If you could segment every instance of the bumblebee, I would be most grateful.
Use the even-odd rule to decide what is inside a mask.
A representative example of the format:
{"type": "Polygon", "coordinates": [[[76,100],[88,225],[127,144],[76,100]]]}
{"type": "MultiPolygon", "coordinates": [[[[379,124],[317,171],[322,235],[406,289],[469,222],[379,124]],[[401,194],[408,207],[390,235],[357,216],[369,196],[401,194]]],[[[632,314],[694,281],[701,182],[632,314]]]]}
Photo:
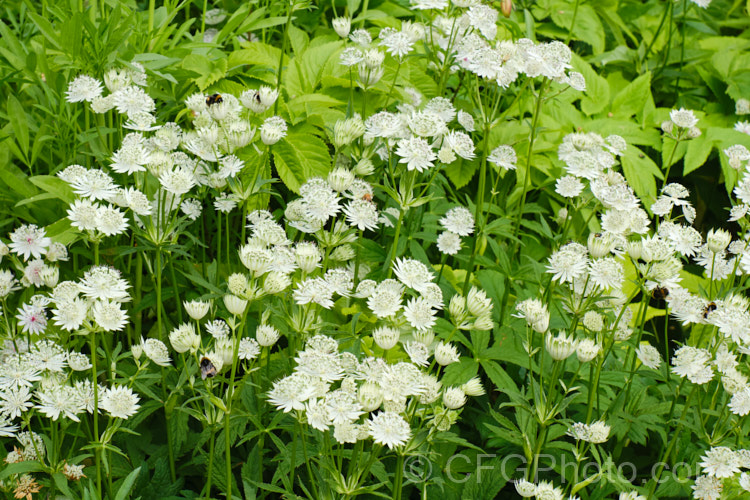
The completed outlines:
{"type": "Polygon", "coordinates": [[[652,290],[652,297],[655,299],[660,300],[664,300],[668,297],[669,293],[668,289],[664,287],[658,287],[658,286],[652,290]]]}
{"type": "Polygon", "coordinates": [[[371,193],[366,193],[362,196],[362,200],[370,202],[372,202],[373,196],[371,193]]]}
{"type": "Polygon", "coordinates": [[[710,302],[704,307],[703,312],[703,318],[706,319],[709,314],[717,309],[717,306],[715,302],[710,302]]]}
{"type": "Polygon", "coordinates": [[[204,381],[207,378],[213,378],[217,373],[217,369],[208,357],[203,357],[200,361],[200,365],[201,377],[204,381]]]}
{"type": "Polygon", "coordinates": [[[224,102],[222,97],[219,93],[215,93],[206,97],[206,105],[209,106],[224,102]]]}

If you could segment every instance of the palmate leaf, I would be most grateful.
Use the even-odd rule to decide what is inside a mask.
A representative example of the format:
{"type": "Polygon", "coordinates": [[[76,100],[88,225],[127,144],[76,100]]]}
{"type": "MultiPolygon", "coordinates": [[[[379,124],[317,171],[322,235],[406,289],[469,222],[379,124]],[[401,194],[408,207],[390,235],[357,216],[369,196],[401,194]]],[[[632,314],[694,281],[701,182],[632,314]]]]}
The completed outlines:
{"type": "Polygon", "coordinates": [[[277,172],[280,178],[289,189],[298,193],[300,186],[309,179],[313,177],[324,177],[328,174],[331,164],[331,157],[327,146],[321,139],[310,134],[289,133],[286,138],[272,146],[272,152],[277,172]]]}

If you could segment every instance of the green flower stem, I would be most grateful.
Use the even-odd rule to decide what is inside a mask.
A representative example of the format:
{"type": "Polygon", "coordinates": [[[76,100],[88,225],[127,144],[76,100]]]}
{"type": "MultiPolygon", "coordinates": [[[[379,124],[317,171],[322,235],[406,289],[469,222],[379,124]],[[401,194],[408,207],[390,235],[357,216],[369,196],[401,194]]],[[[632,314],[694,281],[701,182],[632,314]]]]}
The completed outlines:
{"type": "MultiPolygon", "coordinates": [[[[288,3],[288,13],[283,35],[282,47],[281,49],[277,73],[277,79],[276,88],[280,93],[282,76],[284,55],[288,46],[288,32],[291,24],[294,7],[293,3],[288,3]]],[[[277,99],[274,105],[274,115],[277,114],[280,99],[277,99]]]]}
{"type": "Polygon", "coordinates": [[[520,227],[526,202],[527,194],[530,188],[531,168],[531,160],[533,153],[533,147],[537,134],[537,127],[542,106],[544,92],[549,80],[545,78],[540,86],[536,101],[535,109],[532,120],[529,142],[527,153],[526,163],[524,171],[524,186],[517,210],[515,228],[513,233],[516,238],[513,251],[510,255],[516,255],[520,241],[520,227]]]}
{"type": "Polygon", "coordinates": [[[392,263],[396,256],[398,243],[403,220],[404,215],[404,211],[402,207],[399,207],[399,215],[395,230],[394,238],[392,246],[388,256],[388,260],[384,263],[384,268],[386,271],[386,278],[390,278],[392,271],[392,263]]]}
{"type": "Polygon", "coordinates": [[[466,296],[473,271],[474,264],[481,242],[484,237],[484,199],[486,187],[487,167],[487,158],[489,138],[490,124],[485,116],[484,125],[484,132],[481,163],[480,170],[479,184],[475,206],[475,212],[474,216],[477,229],[471,256],[470,257],[469,264],[466,269],[466,275],[463,286],[462,295],[466,296]]]}
{"type": "Polygon", "coordinates": [[[572,32],[575,25],[576,20],[579,8],[579,6],[580,0],[576,0],[575,3],[573,13],[569,30],[566,39],[564,43],[567,45],[570,41],[572,37],[572,32]]]}
{"type": "Polygon", "coordinates": [[[96,447],[94,449],[96,468],[96,484],[98,497],[102,498],[101,458],[99,446],[100,437],[99,433],[98,418],[99,399],[98,396],[98,384],[96,338],[96,332],[94,329],[90,335],[92,374],[92,379],[94,394],[94,403],[93,422],[95,442],[96,447]]]}
{"type": "MultiPolygon", "coordinates": [[[[390,100],[398,78],[402,64],[402,58],[399,56],[398,61],[397,69],[396,71],[391,85],[388,93],[386,97],[386,101],[383,107],[384,109],[388,107],[390,100]]],[[[365,115],[363,112],[363,118],[365,115]]]]}
{"type": "Polygon", "coordinates": [[[392,498],[395,500],[401,500],[401,495],[403,487],[402,485],[403,479],[403,474],[404,456],[401,452],[398,455],[396,466],[394,484],[392,494],[393,494],[392,498]]]}
{"type": "Polygon", "coordinates": [[[659,468],[655,476],[650,482],[649,492],[647,496],[648,500],[652,498],[658,484],[660,484],[660,477],[663,472],[668,460],[679,439],[682,430],[684,426],[684,420],[690,405],[691,399],[699,387],[698,385],[694,385],[692,390],[687,398],[677,426],[670,440],[667,448],[661,458],[656,463],[660,464],[659,468]]]}
{"type": "Polygon", "coordinates": [[[179,321],[181,324],[183,320],[182,307],[182,303],[180,299],[178,285],[176,277],[175,269],[171,252],[168,256],[168,264],[170,271],[170,278],[172,282],[172,286],[175,299],[176,303],[176,308],[178,316],[179,321]]]}
{"type": "Polygon", "coordinates": [[[671,11],[674,0],[666,0],[666,4],[664,12],[656,31],[643,56],[640,60],[640,65],[643,65],[646,61],[664,25],[667,18],[671,11]]]}

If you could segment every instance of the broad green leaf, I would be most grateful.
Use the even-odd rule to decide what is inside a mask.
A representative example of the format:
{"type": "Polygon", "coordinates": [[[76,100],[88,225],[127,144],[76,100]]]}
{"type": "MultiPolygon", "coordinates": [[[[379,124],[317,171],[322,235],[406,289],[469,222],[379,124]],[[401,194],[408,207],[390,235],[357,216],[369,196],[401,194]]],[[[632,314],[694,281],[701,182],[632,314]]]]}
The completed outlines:
{"type": "Polygon", "coordinates": [[[290,133],[284,139],[271,147],[277,173],[286,186],[294,192],[298,192],[300,186],[312,177],[325,177],[330,170],[331,158],[328,148],[322,140],[310,134],[290,133]]]}
{"type": "Polygon", "coordinates": [[[644,108],[651,94],[650,84],[651,82],[651,75],[649,71],[634,80],[618,93],[614,98],[612,102],[611,109],[612,113],[616,116],[630,117],[636,114],[644,108]]]}
{"type": "Polygon", "coordinates": [[[629,145],[621,158],[621,161],[624,175],[637,195],[641,198],[644,207],[648,210],[651,205],[656,199],[657,192],[655,178],[663,179],[663,175],[656,164],[644,153],[639,149],[633,145],[629,145]]]}
{"type": "Polygon", "coordinates": [[[120,486],[115,497],[115,500],[124,500],[128,498],[131,490],[138,475],[140,473],[141,467],[139,466],[128,474],[120,486]]]}
{"type": "Polygon", "coordinates": [[[581,108],[583,112],[590,116],[600,112],[606,108],[610,100],[610,91],[608,82],[594,71],[591,66],[578,56],[574,54],[572,61],[573,68],[584,76],[586,83],[585,97],[581,101],[581,108]]]}
{"type": "Polygon", "coordinates": [[[601,53],[605,46],[605,35],[604,28],[599,17],[593,7],[585,3],[570,0],[566,1],[560,0],[556,0],[550,4],[551,12],[551,18],[556,25],[562,28],[566,32],[572,28],[572,38],[583,41],[589,44],[595,54],[601,53]],[[577,3],[577,12],[574,11],[577,3]]]}
{"type": "Polygon", "coordinates": [[[203,55],[197,54],[190,54],[183,60],[182,67],[199,75],[194,81],[202,92],[211,85],[224,77],[227,71],[228,63],[226,58],[212,60],[203,55]]]}
{"type": "Polygon", "coordinates": [[[459,158],[445,167],[445,172],[456,188],[459,189],[467,185],[473,177],[479,166],[479,161],[475,159],[470,161],[459,158]]]}
{"type": "Polygon", "coordinates": [[[56,176],[44,175],[29,177],[29,181],[44,191],[53,195],[57,198],[69,204],[75,200],[75,196],[73,191],[69,184],[56,176]]]}
{"type": "Polygon", "coordinates": [[[708,133],[706,133],[695,139],[689,140],[687,147],[687,151],[685,155],[683,175],[686,175],[702,166],[706,161],[713,148],[714,142],[708,133]]]}
{"type": "Polygon", "coordinates": [[[17,141],[19,144],[24,157],[24,161],[28,163],[29,157],[29,130],[26,112],[21,104],[13,94],[9,94],[7,102],[8,110],[8,117],[17,141]]]}

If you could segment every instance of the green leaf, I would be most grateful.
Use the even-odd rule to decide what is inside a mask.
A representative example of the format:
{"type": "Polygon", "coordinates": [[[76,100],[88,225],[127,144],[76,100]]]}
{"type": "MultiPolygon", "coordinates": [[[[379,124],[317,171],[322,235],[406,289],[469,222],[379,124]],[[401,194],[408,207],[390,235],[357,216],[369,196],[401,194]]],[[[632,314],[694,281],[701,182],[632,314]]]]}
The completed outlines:
{"type": "Polygon", "coordinates": [[[228,62],[226,58],[212,60],[203,55],[197,54],[190,54],[183,60],[182,67],[187,70],[197,73],[199,76],[195,78],[195,82],[202,92],[211,85],[225,76],[228,66],[228,62]]]}
{"type": "Polygon", "coordinates": [[[289,133],[286,138],[272,146],[272,152],[278,175],[287,187],[294,192],[299,192],[300,186],[312,177],[325,177],[330,170],[331,158],[329,150],[325,143],[317,137],[310,134],[289,133]]]}
{"type": "Polygon", "coordinates": [[[465,186],[470,182],[478,168],[479,164],[478,160],[469,161],[459,157],[458,159],[445,167],[445,172],[457,190],[465,186]]]}
{"type": "Polygon", "coordinates": [[[584,113],[589,116],[601,112],[609,104],[610,98],[610,91],[609,84],[606,79],[600,76],[593,70],[591,66],[578,56],[573,53],[572,64],[573,68],[584,76],[586,83],[585,97],[581,101],[581,108],[584,113]]]}
{"type": "Polygon", "coordinates": [[[714,146],[714,142],[708,133],[706,133],[695,139],[689,141],[687,147],[687,151],[685,155],[683,175],[686,175],[702,166],[706,161],[714,146]]]}
{"type": "Polygon", "coordinates": [[[29,177],[29,181],[44,191],[69,204],[75,200],[75,196],[71,187],[64,181],[56,176],[44,175],[29,177]]]}
{"type": "Polygon", "coordinates": [[[125,500],[129,495],[135,481],[141,469],[140,465],[139,467],[130,472],[124,480],[120,486],[115,497],[115,500],[125,500]]]}
{"type": "Polygon", "coordinates": [[[25,461],[6,465],[0,473],[0,480],[4,479],[14,474],[25,474],[25,473],[41,471],[42,470],[42,466],[39,462],[35,461],[25,461]]]}
{"type": "Polygon", "coordinates": [[[647,211],[656,199],[656,185],[655,178],[663,179],[663,175],[657,165],[646,155],[639,149],[632,145],[628,145],[627,149],[621,158],[624,176],[633,188],[635,192],[641,199],[647,211]]]}
{"type": "Polygon", "coordinates": [[[28,162],[29,157],[28,153],[29,149],[29,132],[26,112],[21,104],[13,94],[9,94],[7,102],[8,110],[8,117],[17,141],[19,144],[24,157],[25,162],[28,162]]]}
{"type": "Polygon", "coordinates": [[[496,387],[498,391],[505,393],[517,393],[518,391],[516,384],[513,380],[498,363],[490,360],[488,360],[480,363],[487,375],[496,387]]]}
{"type": "Polygon", "coordinates": [[[577,7],[577,13],[575,2],[568,0],[569,1],[556,0],[550,4],[550,17],[555,24],[567,32],[572,26],[572,38],[588,43],[592,48],[595,55],[603,52],[605,45],[605,35],[604,28],[599,17],[593,7],[587,4],[579,3],[577,7]]]}
{"type": "Polygon", "coordinates": [[[649,71],[634,80],[624,88],[614,97],[611,107],[612,113],[616,116],[629,117],[634,115],[643,110],[651,95],[651,75],[649,71]]]}

